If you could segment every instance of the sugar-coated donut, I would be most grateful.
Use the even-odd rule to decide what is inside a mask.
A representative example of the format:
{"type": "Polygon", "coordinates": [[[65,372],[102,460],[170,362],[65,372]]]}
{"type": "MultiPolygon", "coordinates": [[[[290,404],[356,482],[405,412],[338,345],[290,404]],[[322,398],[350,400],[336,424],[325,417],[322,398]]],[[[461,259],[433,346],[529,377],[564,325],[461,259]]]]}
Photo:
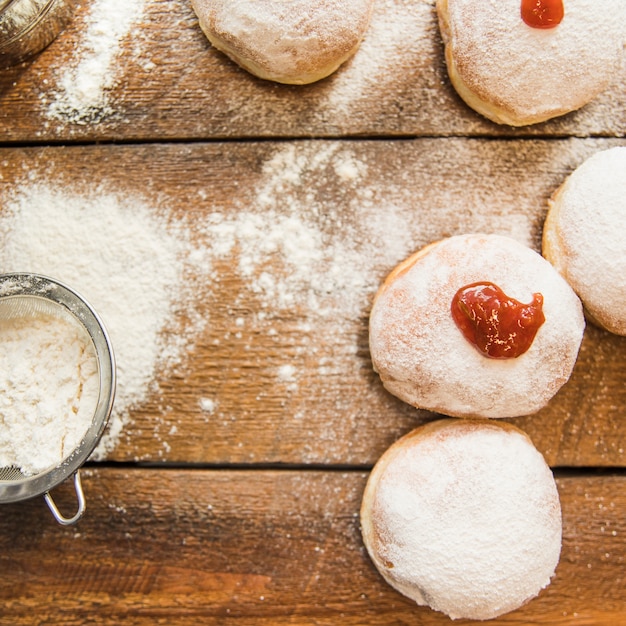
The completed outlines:
{"type": "Polygon", "coordinates": [[[376,568],[391,586],[420,605],[426,605],[453,618],[490,619],[516,609],[535,596],[550,583],[560,556],[562,529],[559,496],[550,468],[524,432],[507,423],[490,420],[462,420],[449,418],[432,422],[413,431],[396,442],[383,454],[370,474],[362,500],[361,524],[364,543],[376,568]]]}
{"type": "Polygon", "coordinates": [[[603,328],[620,335],[626,335],[626,147],[617,147],[596,153],[573,172],[555,192],[549,202],[549,209],[543,232],[543,254],[567,280],[582,300],[588,318],[603,328]]]}
{"type": "Polygon", "coordinates": [[[192,0],[192,5],[198,17],[201,28],[214,47],[223,52],[243,68],[260,78],[288,84],[308,84],[327,77],[356,52],[369,24],[374,0],[288,0],[192,0]]]}
{"type": "Polygon", "coordinates": [[[535,28],[526,24],[521,17],[521,0],[436,0],[448,71],[453,86],[467,104],[485,117],[497,123],[519,126],[537,123],[579,109],[607,88],[621,68],[625,37],[626,3],[622,0],[563,0],[564,17],[557,27],[547,29],[535,28]]]}
{"type": "MultiPolygon", "coordinates": [[[[486,234],[468,234],[451,237],[429,245],[414,254],[392,271],[376,294],[370,315],[369,340],[373,365],[387,390],[411,405],[452,416],[501,418],[531,414],[544,407],[571,375],[579,350],[585,323],[580,301],[572,289],[551,264],[535,251],[508,237],[486,234]],[[541,296],[543,302],[540,309],[544,319],[526,351],[511,358],[493,358],[467,339],[452,314],[452,305],[459,290],[477,283],[492,283],[501,289],[506,296],[527,307],[541,296]]],[[[486,317],[505,339],[515,340],[518,329],[499,323],[498,312],[486,317]]]]}

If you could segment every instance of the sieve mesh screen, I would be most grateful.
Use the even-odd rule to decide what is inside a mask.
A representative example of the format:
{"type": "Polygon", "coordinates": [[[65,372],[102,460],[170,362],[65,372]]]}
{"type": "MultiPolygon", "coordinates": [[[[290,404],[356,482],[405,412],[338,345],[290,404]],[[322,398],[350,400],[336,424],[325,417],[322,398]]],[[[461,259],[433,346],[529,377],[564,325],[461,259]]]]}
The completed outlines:
{"type": "Polygon", "coordinates": [[[0,467],[0,481],[17,481],[21,480],[25,477],[19,468],[13,467],[0,467]]]}

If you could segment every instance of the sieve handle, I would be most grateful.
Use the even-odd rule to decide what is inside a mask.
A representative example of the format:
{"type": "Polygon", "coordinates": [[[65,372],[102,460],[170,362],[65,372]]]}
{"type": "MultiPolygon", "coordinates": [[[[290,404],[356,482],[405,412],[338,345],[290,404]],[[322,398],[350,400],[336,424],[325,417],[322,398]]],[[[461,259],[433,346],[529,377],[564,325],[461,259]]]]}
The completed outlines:
{"type": "Polygon", "coordinates": [[[79,471],[77,470],[74,475],[74,482],[78,505],[78,509],[75,515],[71,518],[67,518],[62,515],[54,502],[49,492],[44,492],[44,498],[52,514],[55,518],[57,522],[63,525],[71,525],[77,522],[83,515],[85,508],[85,500],[80,477],[79,471]]]}

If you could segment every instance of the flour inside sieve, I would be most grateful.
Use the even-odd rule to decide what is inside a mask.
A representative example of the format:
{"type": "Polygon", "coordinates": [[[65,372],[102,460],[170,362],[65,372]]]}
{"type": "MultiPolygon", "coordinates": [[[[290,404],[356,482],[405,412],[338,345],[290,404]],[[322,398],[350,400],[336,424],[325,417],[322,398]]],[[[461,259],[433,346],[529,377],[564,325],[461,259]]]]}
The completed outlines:
{"type": "Polygon", "coordinates": [[[94,346],[85,328],[61,305],[38,297],[0,298],[0,467],[18,468],[23,475],[29,476],[37,474],[62,463],[80,443],[90,426],[96,407],[99,390],[98,367],[94,346]]]}

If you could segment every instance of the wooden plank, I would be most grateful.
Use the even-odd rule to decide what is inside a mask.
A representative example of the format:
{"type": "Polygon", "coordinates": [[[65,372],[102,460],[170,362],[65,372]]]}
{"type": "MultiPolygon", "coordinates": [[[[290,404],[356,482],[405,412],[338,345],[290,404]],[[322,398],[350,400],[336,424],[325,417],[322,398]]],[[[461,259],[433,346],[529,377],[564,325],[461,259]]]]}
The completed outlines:
{"type": "MultiPolygon", "coordinates": [[[[0,150],[0,206],[9,213],[15,193],[40,186],[98,203],[99,194],[116,193],[129,207],[129,218],[138,201],[181,221],[195,243],[185,252],[190,293],[171,322],[174,333],[190,333],[194,349],[176,366],[158,370],[155,390],[132,412],[109,458],[117,461],[371,465],[396,438],[434,415],[404,405],[384,391],[370,364],[367,337],[367,317],[373,293],[393,266],[418,247],[447,235],[478,230],[507,234],[537,249],[548,196],[577,164],[597,150],[624,142],[618,140],[490,141],[459,139],[427,139],[398,142],[379,141],[110,146],[0,150]],[[209,320],[195,336],[188,328],[188,316],[209,320]]],[[[626,434],[625,340],[589,325],[572,379],[540,414],[512,420],[526,430],[552,466],[624,466],[626,434]]],[[[34,271],[55,276],[56,259],[49,256],[41,267],[12,267],[9,260],[1,271],[34,271]]],[[[131,312],[133,295],[120,290],[131,312]]],[[[71,271],[72,255],[58,267],[71,271]]],[[[65,247],[76,248],[71,229],[65,247]]],[[[96,282],[116,280],[113,275],[98,277],[96,282]]],[[[90,285],[80,286],[89,300],[90,285]]],[[[127,346],[118,344],[119,357],[127,346]]]]}
{"type": "Polygon", "coordinates": [[[626,132],[626,69],[616,76],[613,86],[580,111],[540,125],[515,130],[490,123],[462,103],[448,81],[433,0],[383,0],[375,3],[375,12],[363,45],[353,59],[328,79],[310,86],[284,86],[254,78],[209,45],[187,0],[130,0],[124,12],[103,12],[104,1],[89,0],[81,4],[71,24],[52,45],[32,62],[0,72],[0,142],[46,142],[264,137],[413,136],[471,135],[476,136],[623,136],[626,132]],[[88,85],[82,94],[79,84],[88,85]]]}
{"type": "MultiPolygon", "coordinates": [[[[362,545],[358,513],[367,473],[315,471],[232,471],[89,468],[82,471],[88,510],[76,528],[58,527],[40,499],[3,506],[0,521],[0,563],[5,574],[0,581],[0,624],[18,626],[35,623],[92,624],[221,624],[233,622],[244,624],[384,624],[417,623],[428,625],[448,624],[448,617],[417,606],[387,586],[374,569],[362,545]]],[[[623,595],[626,545],[626,478],[622,475],[564,475],[557,479],[565,521],[561,560],[551,585],[526,606],[490,623],[497,624],[617,624],[626,621],[626,599],[623,595]]],[[[72,495],[64,484],[55,493],[60,506],[72,508],[72,495]]]]}

